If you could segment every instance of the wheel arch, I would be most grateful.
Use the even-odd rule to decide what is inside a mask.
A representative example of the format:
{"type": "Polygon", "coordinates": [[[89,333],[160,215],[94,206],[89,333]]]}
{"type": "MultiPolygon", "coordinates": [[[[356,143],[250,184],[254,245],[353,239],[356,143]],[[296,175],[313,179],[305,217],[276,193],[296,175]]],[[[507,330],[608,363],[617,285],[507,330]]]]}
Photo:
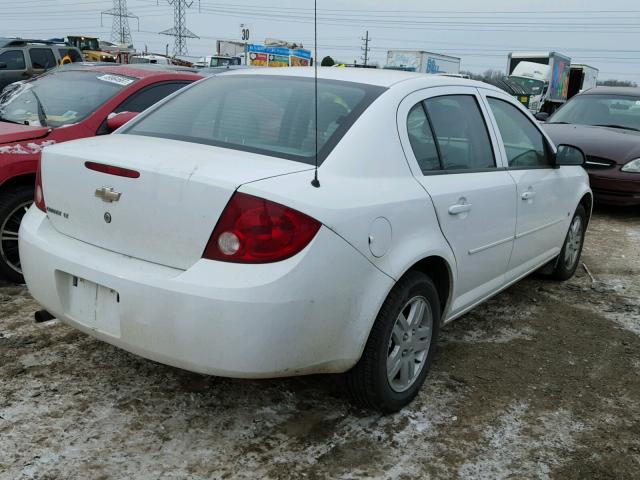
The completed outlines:
{"type": "Polygon", "coordinates": [[[578,204],[583,206],[587,214],[587,226],[589,223],[592,215],[593,201],[593,195],[591,192],[588,192],[584,193],[580,200],[578,204]]]}
{"type": "Polygon", "coordinates": [[[36,173],[24,173],[22,174],[16,175],[5,180],[0,186],[0,195],[9,190],[18,186],[30,186],[35,188],[35,183],[36,173]]]}
{"type": "Polygon", "coordinates": [[[438,294],[441,305],[441,324],[451,303],[454,280],[453,266],[443,257],[438,255],[429,255],[417,261],[406,270],[402,276],[406,275],[410,271],[416,271],[429,276],[434,283],[438,291],[438,294]]]}

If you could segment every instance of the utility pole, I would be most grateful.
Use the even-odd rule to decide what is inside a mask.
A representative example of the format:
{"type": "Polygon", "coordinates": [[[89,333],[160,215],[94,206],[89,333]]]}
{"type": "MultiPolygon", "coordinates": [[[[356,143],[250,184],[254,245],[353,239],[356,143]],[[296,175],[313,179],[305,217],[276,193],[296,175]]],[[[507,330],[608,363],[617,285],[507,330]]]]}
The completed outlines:
{"type": "Polygon", "coordinates": [[[194,1],[180,0],[167,0],[168,3],[174,7],[174,27],[158,33],[165,35],[173,36],[175,40],[173,52],[174,55],[187,55],[187,38],[200,38],[189,30],[186,28],[186,10],[190,8],[193,5],[194,1]]]}
{"type": "Polygon", "coordinates": [[[365,37],[360,38],[364,43],[364,45],[360,48],[363,52],[362,58],[365,67],[368,65],[369,55],[370,50],[369,43],[371,41],[368,30],[367,29],[365,37]]]}
{"type": "Polygon", "coordinates": [[[101,26],[103,14],[113,16],[112,30],[111,35],[111,41],[115,43],[128,45],[132,43],[132,39],[129,26],[128,19],[133,17],[138,23],[138,31],[139,29],[139,18],[128,10],[127,5],[127,0],[113,0],[113,7],[112,9],[101,12],[101,26]]]}

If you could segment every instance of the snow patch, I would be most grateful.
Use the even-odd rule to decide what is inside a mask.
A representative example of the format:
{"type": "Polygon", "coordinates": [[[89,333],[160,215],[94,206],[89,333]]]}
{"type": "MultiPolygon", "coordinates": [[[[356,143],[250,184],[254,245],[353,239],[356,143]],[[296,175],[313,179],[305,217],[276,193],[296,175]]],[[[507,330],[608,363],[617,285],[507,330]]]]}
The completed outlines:
{"type": "Polygon", "coordinates": [[[20,144],[13,145],[0,147],[0,154],[31,154],[40,153],[44,147],[46,147],[54,144],[57,142],[54,140],[49,140],[38,143],[31,142],[26,145],[26,147],[20,144]]]}
{"type": "Polygon", "coordinates": [[[494,424],[487,427],[483,433],[486,444],[477,457],[462,464],[457,472],[460,478],[488,479],[519,478],[533,478],[546,479],[550,478],[551,469],[562,464],[567,450],[571,451],[575,444],[575,436],[586,429],[583,423],[573,420],[570,412],[563,409],[551,412],[546,412],[534,419],[526,419],[530,407],[525,401],[511,404],[504,413],[498,417],[494,424]]]}
{"type": "Polygon", "coordinates": [[[467,331],[457,340],[466,343],[506,343],[517,340],[530,340],[535,336],[535,331],[531,328],[527,326],[524,326],[519,329],[508,327],[501,328],[496,332],[488,332],[485,330],[476,329],[467,331]]]}
{"type": "Polygon", "coordinates": [[[601,275],[598,279],[601,284],[601,288],[614,294],[617,298],[612,299],[611,305],[603,305],[601,312],[606,318],[613,321],[623,328],[639,336],[640,336],[640,286],[633,283],[631,277],[624,277],[609,275],[601,275]]]}

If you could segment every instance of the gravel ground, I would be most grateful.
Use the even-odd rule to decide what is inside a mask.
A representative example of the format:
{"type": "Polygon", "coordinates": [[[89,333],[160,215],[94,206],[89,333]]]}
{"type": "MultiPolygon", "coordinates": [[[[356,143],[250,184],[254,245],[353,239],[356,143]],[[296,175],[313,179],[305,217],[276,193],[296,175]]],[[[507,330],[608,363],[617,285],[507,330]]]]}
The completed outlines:
{"type": "Polygon", "coordinates": [[[380,416],[356,409],[345,399],[343,379],[336,375],[264,381],[243,381],[201,376],[144,360],[95,340],[56,321],[36,325],[31,321],[37,306],[24,287],[0,285],[0,479],[35,479],[368,478],[589,478],[634,479],[640,476],[640,210],[598,209],[589,230],[583,258],[595,281],[581,267],[575,278],[561,284],[533,275],[443,329],[434,367],[420,395],[412,405],[396,415],[380,416]]]}

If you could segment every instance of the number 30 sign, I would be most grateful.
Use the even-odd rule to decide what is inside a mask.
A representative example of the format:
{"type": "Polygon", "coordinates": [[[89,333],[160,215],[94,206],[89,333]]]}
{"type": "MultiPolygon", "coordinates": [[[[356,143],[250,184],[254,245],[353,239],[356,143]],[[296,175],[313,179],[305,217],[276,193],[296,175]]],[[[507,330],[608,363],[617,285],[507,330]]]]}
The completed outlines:
{"type": "Polygon", "coordinates": [[[241,41],[245,42],[249,42],[250,38],[250,31],[251,29],[249,25],[245,24],[240,24],[240,37],[241,41]]]}

